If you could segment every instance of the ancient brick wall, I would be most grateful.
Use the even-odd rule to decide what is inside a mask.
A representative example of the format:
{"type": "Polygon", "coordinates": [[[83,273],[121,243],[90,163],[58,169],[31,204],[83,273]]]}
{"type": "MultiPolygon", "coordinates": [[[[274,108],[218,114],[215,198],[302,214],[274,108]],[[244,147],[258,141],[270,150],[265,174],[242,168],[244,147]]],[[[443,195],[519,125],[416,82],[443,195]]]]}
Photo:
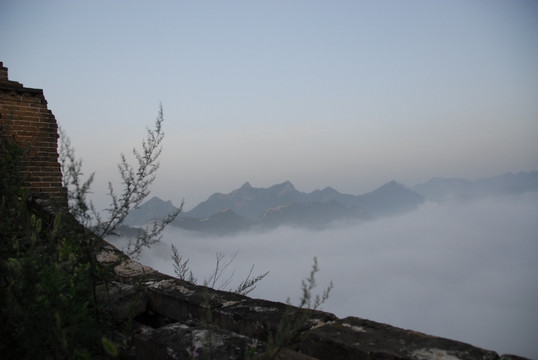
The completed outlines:
{"type": "Polygon", "coordinates": [[[53,114],[47,107],[47,102],[41,89],[26,88],[22,84],[8,79],[8,70],[0,61],[0,130],[4,138],[14,140],[24,151],[24,160],[22,166],[22,174],[26,187],[32,194],[49,196],[57,205],[63,205],[67,203],[66,191],[62,186],[62,176],[58,156],[57,145],[59,136],[57,123],[53,114]]]}

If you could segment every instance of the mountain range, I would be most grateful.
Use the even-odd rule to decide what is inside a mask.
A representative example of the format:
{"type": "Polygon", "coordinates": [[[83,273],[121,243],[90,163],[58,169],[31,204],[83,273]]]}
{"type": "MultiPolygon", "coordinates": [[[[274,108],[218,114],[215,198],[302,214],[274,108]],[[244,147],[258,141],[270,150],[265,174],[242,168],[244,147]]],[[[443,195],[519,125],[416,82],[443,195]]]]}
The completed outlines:
{"type": "MultiPolygon", "coordinates": [[[[439,202],[451,200],[476,199],[487,196],[507,195],[532,191],[538,191],[538,171],[514,173],[509,173],[499,176],[480,179],[475,181],[451,178],[433,178],[428,182],[408,188],[394,181],[385,184],[373,191],[362,195],[343,194],[330,187],[308,193],[298,191],[289,181],[266,188],[254,188],[247,182],[237,189],[227,194],[215,193],[188,212],[181,213],[171,225],[193,231],[212,234],[228,234],[250,229],[267,230],[283,225],[299,226],[321,230],[331,223],[337,221],[363,221],[378,217],[394,215],[415,209],[426,200],[439,202]]],[[[157,218],[161,218],[175,209],[171,202],[154,197],[129,214],[125,222],[129,226],[139,225],[157,218]]]]}
{"type": "Polygon", "coordinates": [[[538,171],[529,171],[531,172],[508,173],[498,176],[483,178],[474,181],[458,178],[433,178],[425,183],[416,185],[411,189],[421,194],[428,200],[440,202],[455,200],[470,200],[493,196],[518,194],[533,191],[538,191],[538,171]]]}

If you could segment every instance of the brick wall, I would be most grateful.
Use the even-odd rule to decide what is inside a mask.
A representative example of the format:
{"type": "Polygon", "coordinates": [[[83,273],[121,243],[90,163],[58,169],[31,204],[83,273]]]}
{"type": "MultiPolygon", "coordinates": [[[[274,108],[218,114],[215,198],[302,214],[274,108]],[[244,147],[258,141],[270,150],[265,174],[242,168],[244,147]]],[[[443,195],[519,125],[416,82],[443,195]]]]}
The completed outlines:
{"type": "Polygon", "coordinates": [[[38,195],[47,195],[59,205],[67,204],[66,191],[62,186],[62,178],[61,169],[58,159],[57,145],[59,136],[57,123],[53,114],[47,107],[47,102],[41,89],[26,88],[22,84],[8,79],[8,70],[0,61],[0,130],[3,136],[14,141],[24,149],[25,153],[22,173],[25,183],[25,187],[32,193],[38,195]]]}

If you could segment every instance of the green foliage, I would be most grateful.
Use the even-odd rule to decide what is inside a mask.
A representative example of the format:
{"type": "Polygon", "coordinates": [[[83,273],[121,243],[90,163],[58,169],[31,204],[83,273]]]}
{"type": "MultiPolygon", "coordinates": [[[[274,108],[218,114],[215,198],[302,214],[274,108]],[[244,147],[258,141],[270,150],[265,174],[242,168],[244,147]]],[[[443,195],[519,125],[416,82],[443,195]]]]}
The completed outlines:
{"type": "Polygon", "coordinates": [[[112,357],[117,357],[119,354],[119,352],[117,348],[113,342],[107,338],[103,336],[101,340],[103,348],[108,355],[112,357]]]}
{"type": "MultiPolygon", "coordinates": [[[[45,220],[35,212],[21,187],[22,182],[13,174],[7,173],[13,168],[7,165],[20,161],[19,157],[22,152],[13,143],[2,148],[1,159],[0,178],[9,180],[1,182],[0,227],[0,300],[2,304],[1,316],[0,351],[3,358],[23,359],[28,358],[83,358],[92,354],[100,354],[99,340],[103,325],[96,315],[99,308],[92,295],[92,284],[95,280],[96,274],[95,269],[89,261],[82,245],[80,236],[75,236],[71,230],[64,226],[60,218],[45,220]]],[[[2,139],[2,143],[6,146],[6,139],[2,139]]]]}

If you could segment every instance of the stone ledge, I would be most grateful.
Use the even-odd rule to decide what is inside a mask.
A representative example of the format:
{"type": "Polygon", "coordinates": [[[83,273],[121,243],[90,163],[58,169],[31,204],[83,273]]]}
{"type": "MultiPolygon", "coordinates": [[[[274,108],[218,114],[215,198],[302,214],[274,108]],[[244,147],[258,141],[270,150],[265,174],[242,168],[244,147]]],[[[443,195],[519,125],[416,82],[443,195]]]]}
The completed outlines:
{"type": "Polygon", "coordinates": [[[99,256],[101,262],[117,269],[126,268],[130,271],[116,272],[118,282],[129,286],[115,285],[122,295],[118,295],[114,306],[125,320],[126,308],[130,309],[138,328],[132,335],[132,357],[140,359],[150,357],[156,359],[192,359],[186,349],[194,349],[195,343],[204,344],[206,356],[211,346],[211,359],[264,359],[366,359],[422,360],[429,359],[452,360],[520,360],[525,358],[509,355],[502,355],[461,342],[425,334],[355,317],[340,319],[329,313],[298,308],[282,303],[251,298],[228,292],[218,291],[174,278],[144,266],[130,259],[112,246],[107,244],[99,256]],[[286,347],[267,347],[267,342],[281,328],[283,323],[295,324],[296,335],[286,347]],[[209,345],[199,341],[200,334],[208,332],[217,339],[209,345]],[[133,299],[133,284],[137,284],[144,295],[133,299]],[[246,352],[253,344],[257,344],[256,353],[246,358],[246,352]],[[121,307],[121,300],[126,303],[121,307]]]}
{"type": "Polygon", "coordinates": [[[424,360],[428,359],[451,360],[478,359],[487,360],[500,359],[495,352],[481,349],[465,343],[398,328],[388,325],[354,317],[348,317],[309,331],[301,343],[301,349],[304,353],[318,356],[322,358],[341,359],[403,359],[424,360]]]}

